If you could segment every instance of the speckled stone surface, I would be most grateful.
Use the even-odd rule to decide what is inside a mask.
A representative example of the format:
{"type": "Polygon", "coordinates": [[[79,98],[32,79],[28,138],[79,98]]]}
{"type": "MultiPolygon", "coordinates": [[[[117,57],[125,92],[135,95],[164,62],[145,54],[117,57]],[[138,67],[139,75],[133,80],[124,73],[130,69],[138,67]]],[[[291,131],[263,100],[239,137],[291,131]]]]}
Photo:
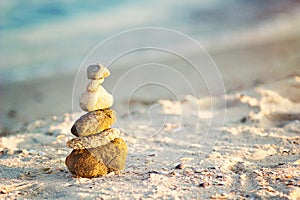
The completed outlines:
{"type": "Polygon", "coordinates": [[[98,134],[93,135],[91,136],[81,137],[77,137],[67,142],[67,147],[69,148],[76,149],[80,149],[95,148],[99,146],[105,145],[116,138],[118,138],[120,135],[120,130],[115,128],[109,128],[98,134]]]}
{"type": "Polygon", "coordinates": [[[120,138],[117,138],[105,145],[96,148],[88,149],[83,149],[73,150],[71,154],[66,158],[65,162],[70,172],[75,175],[80,177],[89,178],[97,177],[105,175],[110,172],[115,171],[119,171],[124,169],[128,150],[127,146],[124,140],[120,138]]]}
{"type": "Polygon", "coordinates": [[[91,112],[88,113],[80,117],[71,128],[71,133],[76,136],[88,136],[99,133],[106,129],[110,128],[110,127],[116,120],[116,114],[114,110],[110,109],[106,109],[104,110],[98,110],[91,112]]]}

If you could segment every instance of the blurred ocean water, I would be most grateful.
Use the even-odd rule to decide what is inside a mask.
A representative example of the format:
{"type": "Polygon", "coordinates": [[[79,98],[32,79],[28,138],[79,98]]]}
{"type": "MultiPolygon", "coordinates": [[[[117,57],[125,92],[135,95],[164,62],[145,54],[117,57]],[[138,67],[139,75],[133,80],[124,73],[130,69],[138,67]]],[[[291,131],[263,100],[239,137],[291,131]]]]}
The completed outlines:
{"type": "Polygon", "coordinates": [[[70,73],[76,71],[88,52],[97,44],[113,34],[136,27],[157,26],[174,29],[187,34],[201,41],[205,41],[254,27],[275,17],[288,14],[293,8],[299,6],[300,0],[267,0],[263,1],[257,0],[248,1],[244,0],[204,0],[198,1],[194,0],[187,2],[178,0],[170,1],[139,1],[135,0],[125,1],[116,0],[108,1],[91,0],[87,1],[63,0],[44,1],[32,0],[25,1],[11,0],[1,0],[0,5],[0,82],[6,83],[31,79],[35,78],[52,76],[58,73],[70,73]]]}
{"type": "MultiPolygon", "coordinates": [[[[26,1],[10,0],[5,0],[0,2],[1,10],[1,17],[0,30],[2,31],[14,29],[18,29],[30,26],[38,25],[42,23],[47,23],[53,21],[59,20],[65,18],[83,15],[88,13],[99,12],[107,12],[112,8],[121,7],[122,1],[118,0],[114,0],[108,1],[100,0],[79,1],[73,0],[58,0],[46,1],[30,0],[26,1]]],[[[127,1],[129,4],[132,0],[127,1]]]]}

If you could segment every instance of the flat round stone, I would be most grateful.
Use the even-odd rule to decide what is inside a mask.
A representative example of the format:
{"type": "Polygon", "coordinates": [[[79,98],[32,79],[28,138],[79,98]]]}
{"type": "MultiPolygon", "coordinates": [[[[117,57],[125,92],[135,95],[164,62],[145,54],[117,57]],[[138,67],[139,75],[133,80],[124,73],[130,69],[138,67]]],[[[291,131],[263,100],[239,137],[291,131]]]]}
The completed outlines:
{"type": "Polygon", "coordinates": [[[68,141],[66,145],[68,148],[77,149],[82,149],[95,148],[99,146],[105,145],[116,138],[118,138],[120,135],[120,130],[115,128],[109,128],[98,134],[90,136],[84,137],[78,137],[68,141]]]}

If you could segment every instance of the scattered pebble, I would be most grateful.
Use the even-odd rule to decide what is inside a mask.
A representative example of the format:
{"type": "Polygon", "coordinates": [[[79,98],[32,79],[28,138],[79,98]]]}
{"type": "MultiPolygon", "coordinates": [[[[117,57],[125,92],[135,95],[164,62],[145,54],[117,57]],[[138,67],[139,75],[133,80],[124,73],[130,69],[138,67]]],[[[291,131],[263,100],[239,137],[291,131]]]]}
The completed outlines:
{"type": "Polygon", "coordinates": [[[37,155],[39,153],[36,151],[37,150],[31,149],[27,152],[29,152],[29,154],[33,155],[37,155]]]}
{"type": "Polygon", "coordinates": [[[201,182],[199,185],[199,187],[205,188],[209,187],[209,183],[205,182],[201,182]]]}
{"type": "Polygon", "coordinates": [[[245,123],[247,121],[247,117],[242,117],[244,118],[241,118],[240,122],[243,123],[245,123]]]}
{"type": "Polygon", "coordinates": [[[183,163],[179,163],[179,164],[175,166],[175,169],[184,169],[186,167],[183,163]]]}

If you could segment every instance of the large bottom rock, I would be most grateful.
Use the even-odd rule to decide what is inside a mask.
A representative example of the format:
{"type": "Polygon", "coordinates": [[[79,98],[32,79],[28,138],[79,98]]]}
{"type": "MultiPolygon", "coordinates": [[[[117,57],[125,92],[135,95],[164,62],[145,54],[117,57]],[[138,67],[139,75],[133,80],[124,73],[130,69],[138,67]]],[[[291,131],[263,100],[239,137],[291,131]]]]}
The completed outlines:
{"type": "Polygon", "coordinates": [[[124,140],[120,138],[117,138],[105,145],[96,148],[88,149],[81,149],[73,150],[71,154],[67,157],[65,162],[70,172],[76,176],[88,178],[97,177],[105,175],[110,172],[115,171],[119,171],[124,169],[128,150],[126,144],[124,140]]]}

